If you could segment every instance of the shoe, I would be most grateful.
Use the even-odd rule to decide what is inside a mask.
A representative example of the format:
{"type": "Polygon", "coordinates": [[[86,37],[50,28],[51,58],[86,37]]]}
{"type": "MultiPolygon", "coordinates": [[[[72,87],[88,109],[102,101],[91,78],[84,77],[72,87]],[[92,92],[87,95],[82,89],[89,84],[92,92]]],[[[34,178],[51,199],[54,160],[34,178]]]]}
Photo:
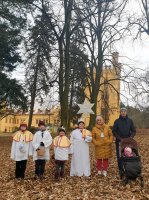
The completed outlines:
{"type": "Polygon", "coordinates": [[[107,176],[107,171],[102,170],[104,171],[102,172],[103,176],[107,177],[105,176],[107,176]]]}
{"type": "Polygon", "coordinates": [[[64,171],[61,171],[60,173],[60,177],[63,178],[64,176],[64,171]]]}
{"type": "Polygon", "coordinates": [[[41,180],[45,179],[44,175],[40,175],[39,178],[41,180]]]}
{"type": "Polygon", "coordinates": [[[101,175],[102,173],[103,172],[99,170],[98,173],[98,175],[101,175]]]}
{"type": "Polygon", "coordinates": [[[124,171],[123,170],[119,170],[119,175],[121,180],[122,179],[124,175],[124,171]]]}

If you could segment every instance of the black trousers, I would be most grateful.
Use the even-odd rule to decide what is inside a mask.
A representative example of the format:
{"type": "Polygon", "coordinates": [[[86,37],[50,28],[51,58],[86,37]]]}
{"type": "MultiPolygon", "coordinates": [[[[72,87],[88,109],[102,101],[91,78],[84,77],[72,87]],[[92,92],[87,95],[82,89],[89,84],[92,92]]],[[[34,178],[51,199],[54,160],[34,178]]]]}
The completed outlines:
{"type": "Polygon", "coordinates": [[[45,171],[45,167],[46,161],[45,160],[37,159],[39,160],[35,160],[35,175],[40,176],[42,176],[43,175],[45,171]]]}
{"type": "Polygon", "coordinates": [[[118,167],[119,171],[123,171],[123,165],[120,155],[121,155],[120,148],[120,141],[118,140],[117,139],[115,143],[116,147],[116,152],[118,167]]]}
{"type": "Polygon", "coordinates": [[[55,176],[56,179],[60,177],[58,176],[63,177],[64,175],[64,173],[65,161],[55,160],[56,167],[55,176]]]}
{"type": "Polygon", "coordinates": [[[25,177],[25,173],[27,162],[27,160],[23,160],[21,161],[16,161],[15,177],[18,178],[24,178],[25,177]]]}

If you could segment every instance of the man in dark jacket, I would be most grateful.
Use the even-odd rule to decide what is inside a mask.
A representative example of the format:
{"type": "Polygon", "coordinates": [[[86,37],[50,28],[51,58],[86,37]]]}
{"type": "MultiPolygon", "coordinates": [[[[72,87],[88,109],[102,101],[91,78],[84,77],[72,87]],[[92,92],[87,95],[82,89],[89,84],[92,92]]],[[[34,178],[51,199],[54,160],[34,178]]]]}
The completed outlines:
{"type": "Polygon", "coordinates": [[[125,138],[134,137],[136,133],[136,129],[135,128],[132,120],[128,118],[127,113],[127,109],[125,108],[121,108],[120,113],[119,119],[115,120],[112,131],[115,137],[116,137],[116,142],[115,140],[116,146],[116,152],[118,165],[120,178],[122,178],[122,177],[124,173],[122,162],[120,156],[120,144],[121,140],[125,138]]]}

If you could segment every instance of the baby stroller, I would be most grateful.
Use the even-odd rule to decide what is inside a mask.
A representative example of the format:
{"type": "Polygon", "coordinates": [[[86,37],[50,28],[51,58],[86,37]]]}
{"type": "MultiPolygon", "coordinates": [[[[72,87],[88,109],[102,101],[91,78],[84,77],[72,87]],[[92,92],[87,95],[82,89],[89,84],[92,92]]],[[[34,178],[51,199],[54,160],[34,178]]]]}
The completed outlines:
{"type": "Polygon", "coordinates": [[[120,150],[121,154],[121,158],[123,165],[124,174],[123,175],[123,181],[125,185],[131,180],[136,180],[138,178],[139,181],[142,188],[144,185],[144,183],[143,178],[141,174],[141,159],[139,154],[137,142],[132,138],[126,138],[121,141],[120,150]],[[124,152],[125,148],[129,148],[128,147],[132,149],[133,156],[129,157],[126,156],[124,152]]]}

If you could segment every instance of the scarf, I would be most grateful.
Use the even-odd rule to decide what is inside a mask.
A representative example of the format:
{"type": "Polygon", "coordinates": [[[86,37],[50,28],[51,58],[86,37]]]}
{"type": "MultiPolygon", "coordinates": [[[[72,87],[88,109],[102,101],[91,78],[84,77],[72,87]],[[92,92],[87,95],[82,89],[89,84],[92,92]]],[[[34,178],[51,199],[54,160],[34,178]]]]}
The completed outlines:
{"type": "Polygon", "coordinates": [[[82,137],[85,138],[87,136],[92,136],[90,131],[86,130],[88,129],[83,129],[82,132],[82,137]]]}
{"type": "Polygon", "coordinates": [[[97,124],[95,125],[97,129],[98,128],[100,130],[102,131],[100,132],[104,132],[105,127],[104,123],[103,125],[99,125],[97,124]]]}
{"type": "Polygon", "coordinates": [[[22,135],[23,137],[24,144],[25,143],[29,142],[33,140],[33,136],[32,133],[26,130],[25,132],[20,131],[16,132],[17,133],[13,136],[13,140],[17,142],[19,142],[21,138],[22,135]]]}
{"type": "Polygon", "coordinates": [[[53,141],[53,145],[56,147],[68,148],[71,144],[69,139],[65,136],[58,136],[56,137],[55,137],[53,141]]]}

